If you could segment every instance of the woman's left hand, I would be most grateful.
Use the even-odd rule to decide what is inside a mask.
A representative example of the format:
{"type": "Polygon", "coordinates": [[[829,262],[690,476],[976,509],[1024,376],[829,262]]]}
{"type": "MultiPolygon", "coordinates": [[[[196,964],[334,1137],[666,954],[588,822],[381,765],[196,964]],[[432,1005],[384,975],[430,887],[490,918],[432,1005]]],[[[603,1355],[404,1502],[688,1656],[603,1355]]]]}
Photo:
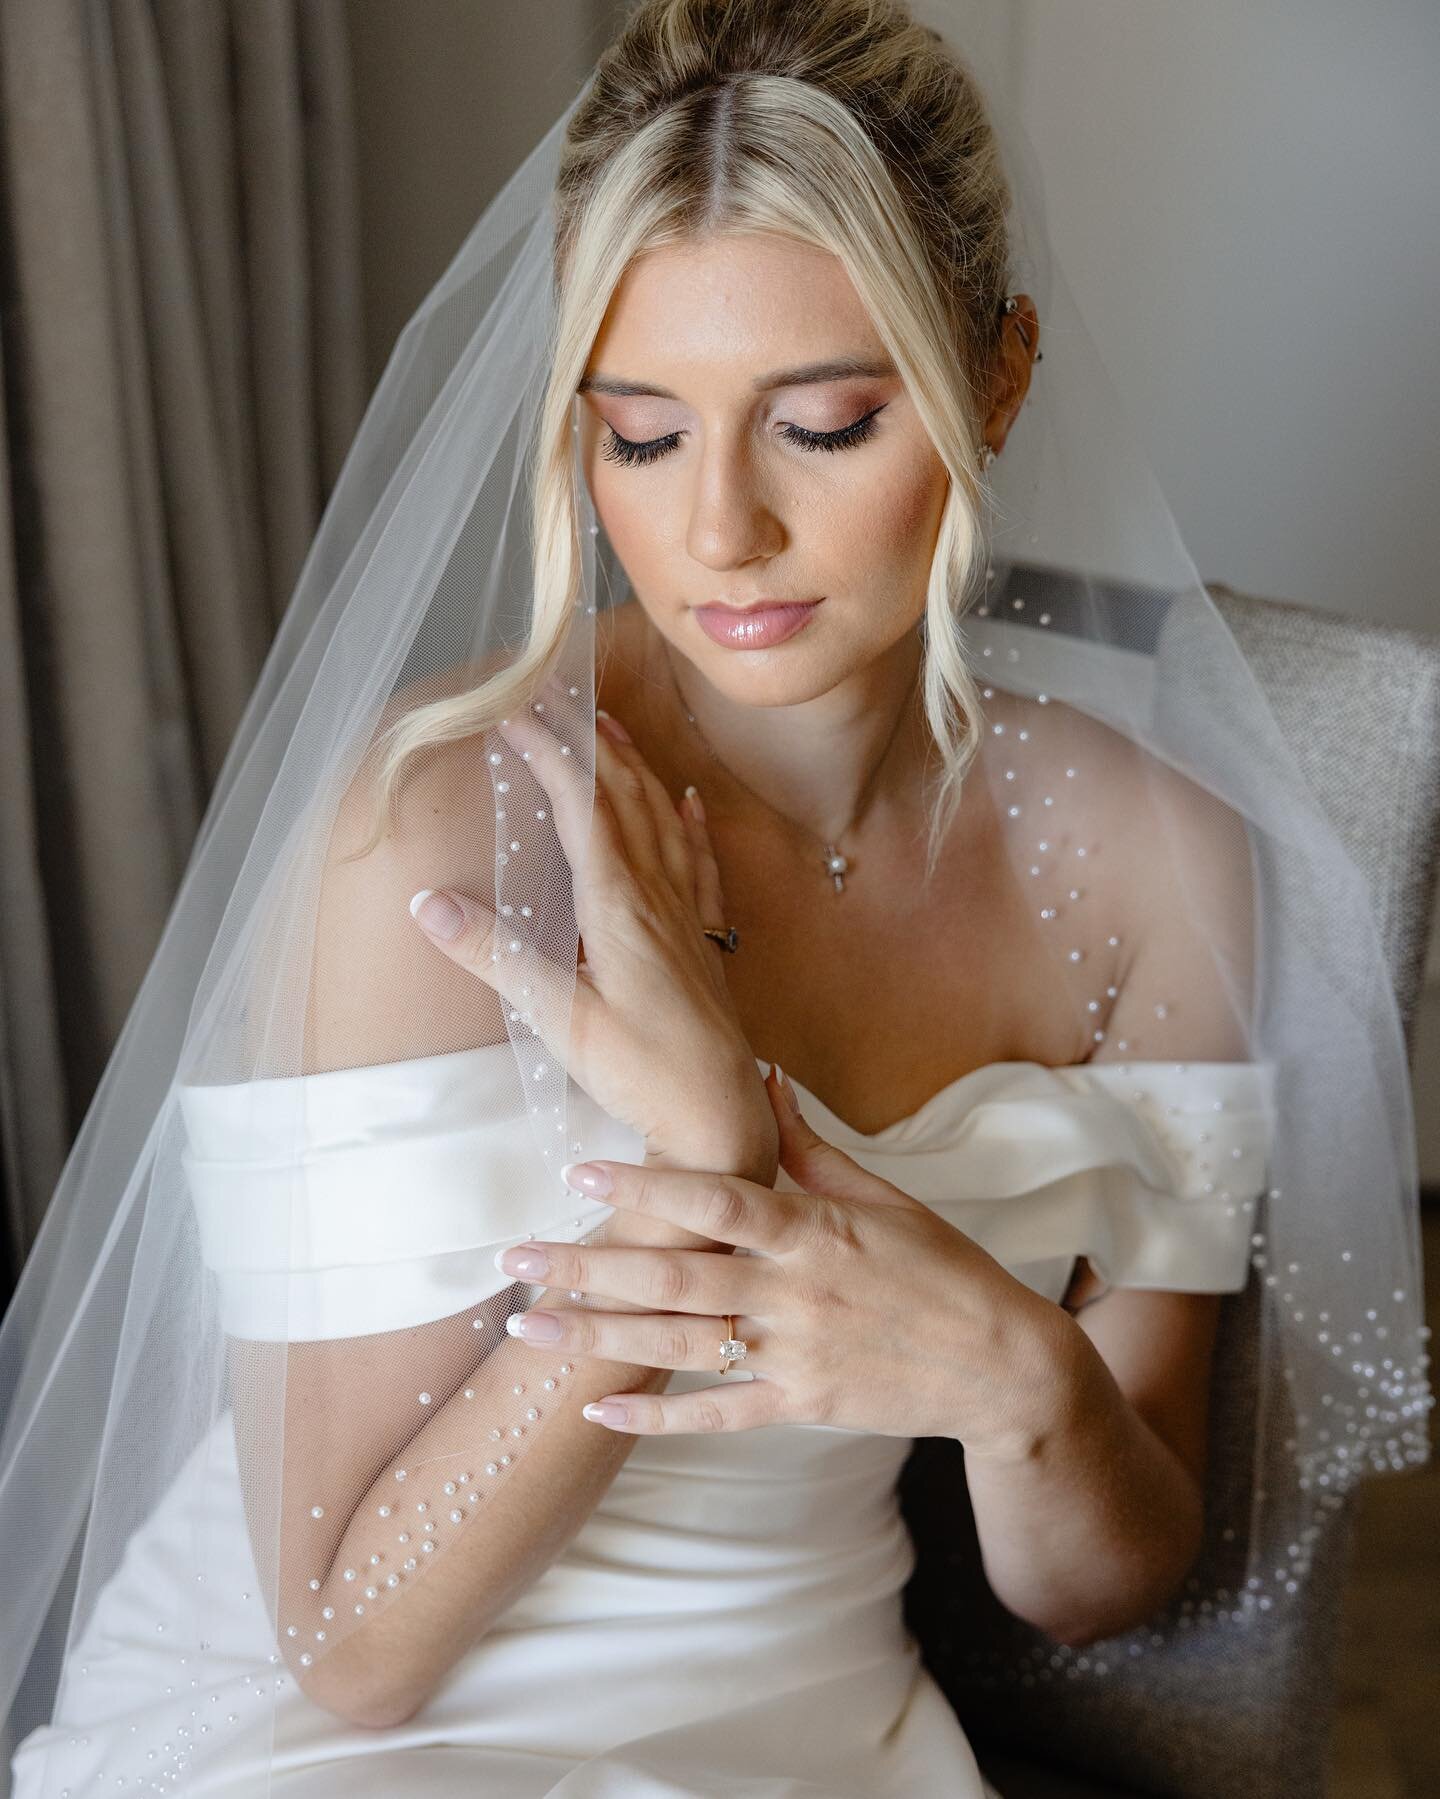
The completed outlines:
{"type": "Polygon", "coordinates": [[[604,1203],[664,1219],[726,1245],[741,1245],[756,1253],[549,1243],[515,1245],[496,1259],[501,1270],[558,1289],[657,1309],[612,1313],[589,1307],[553,1310],[559,1335],[513,1334],[539,1349],[650,1366],[719,1373],[727,1313],[750,1350],[741,1364],[753,1380],[722,1381],[690,1394],[614,1394],[585,1411],[594,1421],[641,1435],[743,1429],[779,1423],[815,1423],[898,1436],[951,1436],[977,1454],[1021,1455],[1053,1421],[1067,1391],[1072,1321],[934,1211],[863,1168],[812,1130],[773,1070],[765,1084],[778,1122],[781,1165],[804,1192],[780,1192],[737,1177],[594,1161],[613,1182],[604,1203]],[[521,1265],[539,1248],[548,1266],[521,1265]]]}

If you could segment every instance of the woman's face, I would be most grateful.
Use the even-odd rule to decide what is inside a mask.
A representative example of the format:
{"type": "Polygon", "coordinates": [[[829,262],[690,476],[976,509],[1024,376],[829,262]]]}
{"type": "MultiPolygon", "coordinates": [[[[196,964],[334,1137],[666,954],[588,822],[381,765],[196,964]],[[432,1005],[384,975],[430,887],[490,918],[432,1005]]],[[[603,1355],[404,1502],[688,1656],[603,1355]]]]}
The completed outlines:
{"type": "Polygon", "coordinates": [[[842,264],[830,253],[775,236],[735,235],[665,247],[636,258],[616,289],[589,358],[579,409],[583,467],[597,515],[653,625],[720,690],[740,702],[792,704],[825,692],[879,657],[919,621],[949,478],[842,264]],[[737,615],[760,601],[811,603],[809,609],[737,615]]]}

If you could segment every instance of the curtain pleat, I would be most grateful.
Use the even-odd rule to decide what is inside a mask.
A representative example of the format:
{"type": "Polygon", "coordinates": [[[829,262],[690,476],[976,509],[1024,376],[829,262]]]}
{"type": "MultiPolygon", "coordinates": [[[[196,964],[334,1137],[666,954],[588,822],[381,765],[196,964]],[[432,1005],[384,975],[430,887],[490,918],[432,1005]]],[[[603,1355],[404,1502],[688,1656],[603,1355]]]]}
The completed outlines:
{"type": "Polygon", "coordinates": [[[277,623],[313,532],[316,513],[315,408],[310,379],[313,340],[304,175],[305,141],[293,0],[236,0],[231,12],[234,49],[234,101],[243,210],[247,225],[245,275],[250,321],[250,374],[257,420],[257,454],[269,605],[277,623]]]}
{"type": "Polygon", "coordinates": [[[160,935],[207,798],[365,404],[353,104],[343,0],[6,0],[0,11],[0,685],[0,1177],[11,1278],[34,1243],[59,1171],[160,935]]]}
{"type": "Polygon", "coordinates": [[[52,965],[39,862],[29,705],[26,687],[8,455],[9,423],[0,413],[0,1186],[3,1190],[4,1278],[10,1286],[17,1280],[24,1248],[34,1233],[28,1203],[32,1195],[47,1195],[63,1163],[68,1140],[63,1106],[49,1101],[64,1092],[52,965]],[[47,1096],[37,1109],[35,1095],[47,1096]]]}

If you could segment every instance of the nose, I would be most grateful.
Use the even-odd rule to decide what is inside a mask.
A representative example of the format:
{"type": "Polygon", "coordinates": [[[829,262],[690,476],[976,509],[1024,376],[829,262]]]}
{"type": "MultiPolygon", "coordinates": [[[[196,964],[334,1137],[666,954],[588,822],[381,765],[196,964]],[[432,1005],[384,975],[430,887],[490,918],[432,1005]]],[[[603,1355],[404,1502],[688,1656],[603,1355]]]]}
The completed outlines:
{"type": "Polygon", "coordinates": [[[686,538],[687,553],[701,565],[723,571],[755,559],[773,557],[784,546],[784,529],[742,444],[710,444],[698,462],[686,538]]]}

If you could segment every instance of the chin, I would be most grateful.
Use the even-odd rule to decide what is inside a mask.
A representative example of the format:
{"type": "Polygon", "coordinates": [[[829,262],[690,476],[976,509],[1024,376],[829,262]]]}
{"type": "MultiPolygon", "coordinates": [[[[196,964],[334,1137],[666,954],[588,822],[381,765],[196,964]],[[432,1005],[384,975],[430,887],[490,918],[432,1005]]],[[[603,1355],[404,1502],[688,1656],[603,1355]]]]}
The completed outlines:
{"type": "Polygon", "coordinates": [[[770,650],[737,652],[717,645],[696,628],[687,633],[683,651],[715,690],[737,703],[759,707],[776,707],[803,704],[843,684],[883,653],[883,646],[865,646],[847,654],[833,643],[824,647],[788,643],[770,650]]]}

